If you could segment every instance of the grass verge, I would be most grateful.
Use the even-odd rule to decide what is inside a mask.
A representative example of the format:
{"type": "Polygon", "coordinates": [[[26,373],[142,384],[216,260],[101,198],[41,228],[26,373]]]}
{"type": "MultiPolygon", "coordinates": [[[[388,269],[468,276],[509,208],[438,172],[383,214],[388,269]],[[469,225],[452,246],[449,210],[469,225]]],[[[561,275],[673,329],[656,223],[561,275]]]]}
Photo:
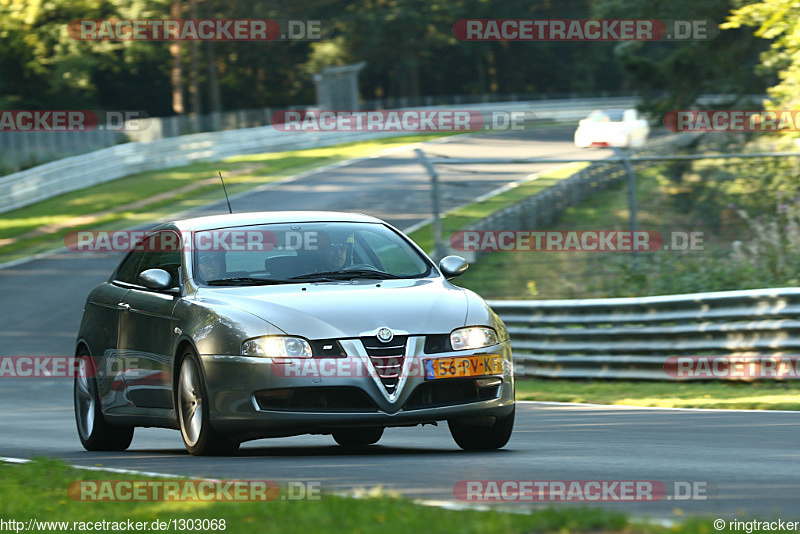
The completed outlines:
{"type": "Polygon", "coordinates": [[[516,400],[548,401],[672,408],[760,409],[765,410],[800,410],[800,381],[719,382],[690,382],[609,381],[521,378],[516,381],[516,400]]]}
{"type": "MultiPolygon", "coordinates": [[[[277,500],[269,502],[89,502],[72,500],[66,493],[70,482],[84,480],[158,480],[144,477],[74,469],[58,460],[38,459],[28,464],[0,464],[0,519],[27,522],[33,518],[40,521],[68,521],[70,530],[78,530],[72,522],[120,522],[129,520],[151,524],[154,520],[167,521],[174,519],[225,519],[225,533],[246,533],[260,531],[305,534],[309,532],[348,532],[364,534],[392,532],[429,532],[462,534],[571,532],[668,533],[679,529],[632,522],[623,514],[596,508],[550,508],[534,512],[529,515],[496,511],[456,511],[418,505],[407,500],[382,494],[378,491],[368,492],[360,499],[322,494],[321,500],[277,500]]],[[[710,532],[711,519],[691,519],[680,525],[679,531],[691,533],[710,532]]]]}

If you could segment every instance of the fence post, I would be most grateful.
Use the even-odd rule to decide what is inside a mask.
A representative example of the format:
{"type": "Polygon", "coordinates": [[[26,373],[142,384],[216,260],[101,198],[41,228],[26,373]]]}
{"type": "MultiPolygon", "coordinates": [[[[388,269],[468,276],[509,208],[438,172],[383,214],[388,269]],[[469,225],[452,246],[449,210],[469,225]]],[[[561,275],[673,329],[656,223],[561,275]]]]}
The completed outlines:
{"type": "Polygon", "coordinates": [[[440,216],[439,194],[438,179],[438,175],[433,164],[432,165],[420,148],[414,149],[420,162],[424,167],[430,176],[432,185],[432,198],[434,222],[434,246],[433,259],[437,262],[443,257],[442,236],[442,230],[440,216]]]}
{"type": "MultiPolygon", "coordinates": [[[[635,175],[633,167],[630,160],[630,156],[629,151],[618,148],[614,148],[615,155],[622,159],[627,174],[628,186],[628,194],[630,221],[630,226],[632,234],[632,243],[636,242],[634,238],[638,229],[637,216],[637,203],[636,192],[635,175]]],[[[635,246],[632,249],[632,267],[634,270],[638,269],[638,252],[635,246]]]]}

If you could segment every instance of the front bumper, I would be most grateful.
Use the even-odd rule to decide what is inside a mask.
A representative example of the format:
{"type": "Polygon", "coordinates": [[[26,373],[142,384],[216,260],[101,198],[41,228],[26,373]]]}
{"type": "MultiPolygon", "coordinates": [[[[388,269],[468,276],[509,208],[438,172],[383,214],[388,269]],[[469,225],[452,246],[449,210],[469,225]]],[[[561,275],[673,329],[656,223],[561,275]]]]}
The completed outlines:
{"type": "Polygon", "coordinates": [[[359,339],[342,340],[341,344],[348,356],[344,358],[317,358],[305,360],[305,368],[295,360],[292,367],[267,358],[215,355],[201,355],[208,390],[211,424],[218,431],[250,439],[311,433],[327,433],[336,428],[359,426],[410,426],[461,417],[503,416],[510,413],[514,404],[514,381],[512,355],[509,341],[478,350],[424,354],[424,336],[411,336],[406,346],[403,371],[394,394],[389,394],[375,373],[365,348],[359,339]],[[432,359],[489,354],[498,355],[502,358],[502,373],[469,378],[426,379],[423,361],[432,359]],[[305,402],[292,404],[291,397],[284,405],[267,401],[272,394],[284,390],[302,392],[305,402]],[[478,378],[493,378],[498,385],[479,388],[475,385],[478,378]],[[334,403],[315,399],[338,399],[334,403]]]}

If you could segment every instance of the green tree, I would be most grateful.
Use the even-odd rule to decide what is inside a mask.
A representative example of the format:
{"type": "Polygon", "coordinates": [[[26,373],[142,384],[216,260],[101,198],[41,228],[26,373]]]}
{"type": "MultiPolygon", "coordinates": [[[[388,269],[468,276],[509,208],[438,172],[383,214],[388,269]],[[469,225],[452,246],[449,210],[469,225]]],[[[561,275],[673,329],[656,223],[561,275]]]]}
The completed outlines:
{"type": "MultiPolygon", "coordinates": [[[[670,110],[691,109],[702,94],[746,95],[763,93],[767,83],[752,73],[763,45],[746,31],[729,31],[706,40],[682,41],[626,42],[616,44],[615,55],[629,83],[642,94],[645,102],[643,108],[660,117],[670,110]]],[[[668,2],[653,2],[649,0],[602,0],[594,3],[594,15],[599,18],[676,20],[709,20],[717,23],[725,19],[732,7],[732,0],[675,0],[668,2]]]]}
{"type": "Polygon", "coordinates": [[[146,109],[152,114],[166,114],[168,109],[160,104],[169,100],[168,86],[163,86],[166,53],[162,44],[146,42],[80,41],[69,36],[68,27],[69,21],[82,19],[133,18],[164,18],[160,2],[152,0],[53,0],[46,2],[19,0],[0,0],[0,67],[6,75],[2,89],[3,98],[15,108],[51,109],[56,108],[146,109]]]}
{"type": "Polygon", "coordinates": [[[742,6],[732,12],[725,23],[721,27],[725,29],[735,29],[745,26],[756,26],[755,37],[772,40],[768,49],[761,54],[761,64],[758,71],[777,74],[779,82],[767,90],[773,101],[766,104],[774,109],[797,109],[800,102],[800,3],[790,0],[764,0],[757,3],[742,6]]]}

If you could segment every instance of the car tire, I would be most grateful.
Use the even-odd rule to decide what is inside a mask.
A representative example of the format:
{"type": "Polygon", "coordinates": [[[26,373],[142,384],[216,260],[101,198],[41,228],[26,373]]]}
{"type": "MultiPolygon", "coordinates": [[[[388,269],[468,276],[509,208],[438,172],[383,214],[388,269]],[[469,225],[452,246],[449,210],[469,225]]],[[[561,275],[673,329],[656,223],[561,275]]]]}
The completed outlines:
{"type": "Polygon", "coordinates": [[[123,451],[129,447],[133,438],[134,428],[129,426],[118,426],[108,423],[102,413],[96,378],[97,364],[84,348],[78,355],[78,371],[75,376],[74,387],[74,407],[78,434],[83,447],[88,451],[123,451]]]}
{"type": "Polygon", "coordinates": [[[366,428],[354,428],[337,430],[332,433],[334,440],[340,445],[347,448],[362,448],[377,443],[381,438],[384,431],[384,427],[370,427],[366,428]]]}
{"type": "Polygon", "coordinates": [[[513,429],[515,414],[515,407],[508,416],[497,417],[492,425],[488,427],[471,424],[470,419],[448,420],[448,424],[452,437],[459,447],[468,451],[483,451],[499,449],[506,445],[510,438],[513,429]]]}
{"type": "Polygon", "coordinates": [[[178,364],[178,377],[175,395],[175,405],[179,428],[186,448],[189,453],[196,456],[221,456],[234,454],[239,449],[239,443],[231,438],[214,430],[210,423],[209,406],[207,390],[202,373],[200,361],[193,349],[187,348],[184,352],[178,364]]]}

